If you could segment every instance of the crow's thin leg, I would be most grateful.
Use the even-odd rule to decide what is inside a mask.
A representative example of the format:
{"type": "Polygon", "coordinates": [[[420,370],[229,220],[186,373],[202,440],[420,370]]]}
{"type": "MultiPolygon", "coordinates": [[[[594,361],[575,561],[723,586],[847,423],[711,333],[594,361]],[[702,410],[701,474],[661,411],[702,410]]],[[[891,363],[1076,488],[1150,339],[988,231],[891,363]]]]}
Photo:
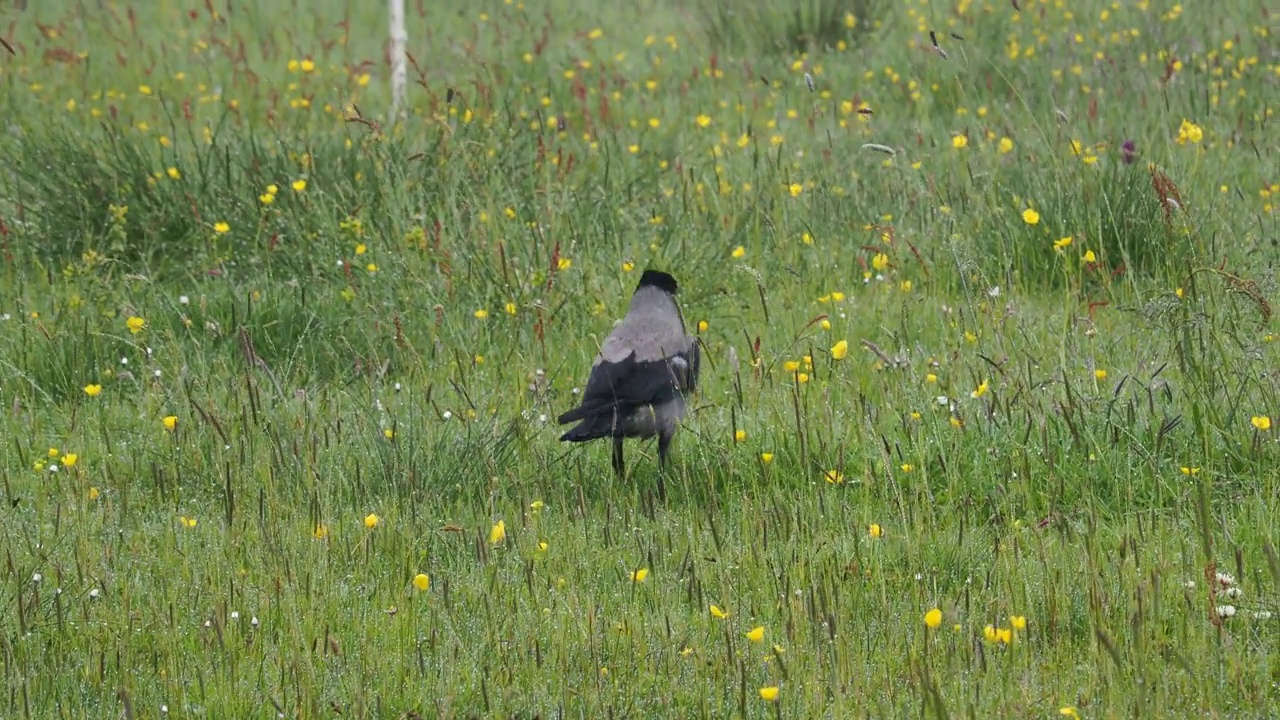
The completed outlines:
{"type": "Polygon", "coordinates": [[[674,433],[660,433],[658,441],[659,464],[658,483],[658,492],[660,501],[666,503],[665,476],[668,470],[669,462],[670,446],[674,433]]]}
{"type": "Polygon", "coordinates": [[[612,462],[613,468],[617,476],[621,479],[625,474],[625,464],[623,454],[623,438],[619,436],[613,437],[612,462]]]}

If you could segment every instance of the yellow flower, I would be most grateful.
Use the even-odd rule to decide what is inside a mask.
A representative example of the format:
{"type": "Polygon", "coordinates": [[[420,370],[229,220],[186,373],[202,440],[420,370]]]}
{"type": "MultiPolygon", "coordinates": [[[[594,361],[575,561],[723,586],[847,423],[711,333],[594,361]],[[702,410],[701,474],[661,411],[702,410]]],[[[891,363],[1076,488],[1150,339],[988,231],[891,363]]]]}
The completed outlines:
{"type": "Polygon", "coordinates": [[[932,373],[928,373],[925,377],[926,383],[932,384],[937,382],[937,378],[936,374],[932,373]]]}
{"type": "Polygon", "coordinates": [[[419,573],[413,578],[412,583],[417,590],[425,592],[430,588],[430,579],[428,575],[424,573],[419,573]]]}
{"type": "Polygon", "coordinates": [[[177,180],[181,178],[181,174],[179,170],[175,167],[170,167],[165,171],[170,179],[177,180]]]}
{"type": "Polygon", "coordinates": [[[1104,369],[1095,369],[1094,375],[1096,380],[1104,380],[1107,376],[1107,371],[1104,369]]]}
{"type": "Polygon", "coordinates": [[[729,612],[722,609],[713,603],[709,608],[711,616],[716,619],[724,619],[729,616],[729,612]]]}
{"type": "Polygon", "coordinates": [[[87,496],[90,501],[98,499],[100,495],[100,491],[97,487],[91,486],[88,491],[87,496]]]}
{"type": "Polygon", "coordinates": [[[1002,137],[998,143],[998,151],[1002,154],[1006,154],[1013,150],[1014,144],[1010,138],[1006,137],[1002,137]]]}
{"type": "Polygon", "coordinates": [[[74,453],[68,453],[63,455],[60,461],[62,466],[65,468],[70,468],[75,466],[78,460],[78,455],[74,453]]]}
{"type": "Polygon", "coordinates": [[[540,500],[534,500],[530,505],[530,510],[536,514],[541,512],[546,506],[544,501],[540,500]]]}
{"type": "Polygon", "coordinates": [[[745,634],[745,637],[752,642],[762,642],[765,634],[765,628],[762,626],[757,626],[745,634]]]}
{"type": "Polygon", "coordinates": [[[942,614],[941,610],[937,608],[932,608],[924,615],[924,621],[927,627],[931,629],[935,629],[939,627],[942,621],[942,614]]]}
{"type": "Polygon", "coordinates": [[[97,397],[101,393],[102,389],[101,384],[89,384],[84,387],[84,392],[90,397],[97,397]]]}
{"type": "Polygon", "coordinates": [[[778,698],[779,692],[779,688],[776,686],[769,686],[759,688],[759,695],[761,699],[767,702],[773,702],[778,698]]]}
{"type": "Polygon", "coordinates": [[[953,148],[960,149],[966,148],[968,144],[967,136],[960,134],[952,136],[952,144],[953,148]]]}
{"type": "Polygon", "coordinates": [[[48,457],[53,458],[57,458],[59,454],[58,449],[54,447],[50,447],[47,453],[48,457]]]}
{"type": "Polygon", "coordinates": [[[516,304],[512,302],[508,302],[505,306],[505,312],[510,315],[515,315],[517,312],[517,308],[516,304]]]}
{"type": "Polygon", "coordinates": [[[747,434],[745,430],[738,429],[734,433],[734,442],[742,442],[747,438],[747,434]]]}
{"type": "Polygon", "coordinates": [[[794,373],[799,370],[800,365],[800,361],[785,361],[783,365],[785,371],[789,373],[794,373]]]}
{"type": "Polygon", "coordinates": [[[842,339],[833,346],[830,351],[832,358],[837,361],[842,360],[847,356],[848,349],[848,345],[847,341],[842,339]]]}
{"type": "Polygon", "coordinates": [[[788,187],[789,192],[792,197],[797,197],[802,193],[803,189],[803,185],[799,183],[791,183],[788,187]]]}
{"type": "Polygon", "coordinates": [[[1028,208],[1022,212],[1022,218],[1026,224],[1034,226],[1040,222],[1040,215],[1035,209],[1028,208]]]}
{"type": "Polygon", "coordinates": [[[1258,431],[1268,431],[1271,427],[1271,420],[1269,416],[1263,415],[1261,416],[1255,416],[1250,419],[1252,424],[1258,431]]]}
{"type": "Polygon", "coordinates": [[[631,578],[634,583],[643,583],[647,578],[650,572],[648,568],[641,568],[633,571],[631,578]]]}
{"type": "Polygon", "coordinates": [[[327,538],[329,532],[327,526],[323,524],[318,524],[313,529],[313,538],[317,540],[323,540],[327,538]]]}
{"type": "Polygon", "coordinates": [[[996,628],[990,624],[984,627],[984,637],[987,641],[992,643],[1009,644],[1012,640],[1012,630],[1005,628],[996,628]]]}
{"type": "Polygon", "coordinates": [[[1089,263],[1096,263],[1096,257],[1095,253],[1091,250],[1087,250],[1082,258],[1084,262],[1089,263]]]}
{"type": "Polygon", "coordinates": [[[883,253],[877,253],[872,259],[872,266],[875,271],[880,272],[886,269],[889,264],[889,259],[887,255],[883,253]]]}
{"type": "Polygon", "coordinates": [[[491,545],[497,545],[503,542],[506,536],[505,525],[505,521],[500,520],[492,526],[489,538],[491,545]]]}
{"type": "Polygon", "coordinates": [[[483,320],[488,318],[489,314],[487,310],[483,309],[477,309],[472,315],[477,319],[483,320]]]}
{"type": "Polygon", "coordinates": [[[132,334],[137,334],[145,328],[147,322],[142,317],[132,316],[126,320],[126,325],[132,334]]]}
{"type": "Polygon", "coordinates": [[[739,245],[732,250],[731,255],[735,259],[744,257],[745,253],[745,249],[743,246],[739,245]]]}
{"type": "Polygon", "coordinates": [[[291,186],[294,191],[299,193],[304,191],[307,186],[307,180],[301,178],[294,181],[291,186]]]}
{"type": "Polygon", "coordinates": [[[1059,709],[1060,715],[1072,718],[1075,720],[1080,720],[1080,717],[1075,707],[1071,706],[1064,706],[1059,709]]]}
{"type": "Polygon", "coordinates": [[[300,64],[301,70],[304,72],[311,72],[315,70],[315,63],[310,59],[303,59],[300,64]]]}
{"type": "Polygon", "coordinates": [[[366,268],[367,272],[374,273],[378,272],[378,266],[374,263],[367,263],[366,268]]]}
{"type": "Polygon", "coordinates": [[[1026,620],[1025,616],[1014,615],[1016,616],[1011,616],[1010,620],[1012,628],[1018,630],[1023,630],[1026,626],[1026,620]]]}
{"type": "Polygon", "coordinates": [[[355,246],[354,252],[357,256],[365,254],[367,251],[367,247],[365,244],[361,243],[355,246]]]}
{"type": "Polygon", "coordinates": [[[1194,467],[1182,466],[1180,469],[1181,473],[1188,476],[1192,476],[1197,475],[1200,471],[1201,467],[1194,467]]]}
{"type": "Polygon", "coordinates": [[[275,199],[275,195],[269,192],[259,195],[259,199],[262,204],[268,205],[273,203],[275,199]]]}
{"type": "Polygon", "coordinates": [[[869,527],[869,534],[871,538],[877,539],[882,537],[883,533],[882,527],[878,524],[871,524],[869,527]]]}
{"type": "Polygon", "coordinates": [[[195,528],[198,522],[196,518],[183,515],[179,519],[182,526],[187,529],[191,529],[195,528]]]}
{"type": "MultiPolygon", "coordinates": [[[[1072,244],[1073,240],[1073,236],[1067,236],[1053,242],[1053,246],[1056,251],[1061,251],[1072,244]]],[[[1035,211],[1027,211],[1031,213],[1035,211]]]]}
{"type": "Polygon", "coordinates": [[[1179,145],[1186,144],[1188,141],[1194,144],[1199,143],[1203,138],[1203,130],[1196,124],[1187,120],[1184,117],[1178,131],[1177,141],[1179,145]]]}
{"type": "Polygon", "coordinates": [[[383,434],[386,439],[390,440],[394,439],[395,434],[394,429],[390,428],[383,429],[383,434]]]}
{"type": "Polygon", "coordinates": [[[376,528],[380,521],[380,519],[375,513],[371,513],[364,518],[363,522],[366,528],[371,529],[376,528]]]}
{"type": "Polygon", "coordinates": [[[707,331],[709,327],[708,321],[704,320],[700,320],[697,325],[697,331],[701,333],[707,331]]]}
{"type": "Polygon", "coordinates": [[[708,116],[704,114],[700,114],[695,117],[695,124],[700,128],[705,128],[709,127],[713,120],[708,116]]]}
{"type": "Polygon", "coordinates": [[[837,470],[828,470],[824,472],[824,479],[830,484],[841,484],[844,482],[843,473],[837,470]]]}
{"type": "Polygon", "coordinates": [[[634,263],[629,261],[622,262],[622,271],[629,273],[634,270],[634,263]]]}
{"type": "Polygon", "coordinates": [[[975,399],[980,398],[988,392],[989,386],[988,381],[984,379],[976,389],[971,392],[971,398],[975,399]]]}
{"type": "Polygon", "coordinates": [[[572,265],[572,260],[569,258],[565,258],[563,257],[558,259],[557,266],[558,270],[565,271],[569,269],[572,265]]]}
{"type": "Polygon", "coordinates": [[[769,452],[765,452],[761,453],[761,460],[764,464],[768,464],[772,462],[774,458],[774,454],[769,452]]]}
{"type": "Polygon", "coordinates": [[[162,424],[165,430],[172,432],[176,429],[178,420],[177,416],[170,415],[162,418],[162,424]]]}

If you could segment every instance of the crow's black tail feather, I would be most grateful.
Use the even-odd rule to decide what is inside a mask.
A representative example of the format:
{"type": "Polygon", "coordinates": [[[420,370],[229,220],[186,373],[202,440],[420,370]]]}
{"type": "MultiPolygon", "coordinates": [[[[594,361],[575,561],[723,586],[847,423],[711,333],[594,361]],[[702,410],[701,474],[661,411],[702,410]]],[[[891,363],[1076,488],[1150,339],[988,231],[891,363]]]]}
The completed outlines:
{"type": "Polygon", "coordinates": [[[561,436],[560,441],[577,442],[583,442],[613,436],[615,428],[613,413],[606,413],[588,417],[561,436]]]}

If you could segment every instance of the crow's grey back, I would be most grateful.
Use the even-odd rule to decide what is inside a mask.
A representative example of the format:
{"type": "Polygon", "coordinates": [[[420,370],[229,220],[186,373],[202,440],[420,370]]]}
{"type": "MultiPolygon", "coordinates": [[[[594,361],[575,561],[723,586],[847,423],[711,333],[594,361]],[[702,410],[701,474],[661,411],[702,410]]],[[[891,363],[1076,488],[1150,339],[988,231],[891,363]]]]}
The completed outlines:
{"type": "Polygon", "coordinates": [[[628,312],[621,323],[611,332],[602,345],[600,354],[595,361],[595,365],[605,362],[621,362],[634,351],[638,362],[649,362],[669,358],[676,354],[689,352],[692,340],[685,335],[684,325],[673,296],[663,290],[652,287],[641,287],[633,295],[628,312]]]}

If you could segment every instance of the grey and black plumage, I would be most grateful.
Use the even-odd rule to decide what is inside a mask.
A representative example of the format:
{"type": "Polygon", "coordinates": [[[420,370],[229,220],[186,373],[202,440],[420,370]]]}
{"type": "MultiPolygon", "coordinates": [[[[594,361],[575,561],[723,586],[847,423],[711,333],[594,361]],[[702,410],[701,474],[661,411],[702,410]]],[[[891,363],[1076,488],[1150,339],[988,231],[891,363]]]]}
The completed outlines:
{"type": "Polygon", "coordinates": [[[618,475],[624,474],[623,439],[658,437],[659,469],[666,469],[671,441],[686,411],[685,397],[696,388],[700,355],[696,338],[686,334],[683,319],[675,300],[677,282],[670,274],[654,270],[645,270],[634,293],[626,316],[605,340],[594,362],[579,406],[558,417],[560,425],[576,421],[577,425],[562,435],[561,441],[580,442],[609,437],[613,439],[613,466],[618,475]]]}

